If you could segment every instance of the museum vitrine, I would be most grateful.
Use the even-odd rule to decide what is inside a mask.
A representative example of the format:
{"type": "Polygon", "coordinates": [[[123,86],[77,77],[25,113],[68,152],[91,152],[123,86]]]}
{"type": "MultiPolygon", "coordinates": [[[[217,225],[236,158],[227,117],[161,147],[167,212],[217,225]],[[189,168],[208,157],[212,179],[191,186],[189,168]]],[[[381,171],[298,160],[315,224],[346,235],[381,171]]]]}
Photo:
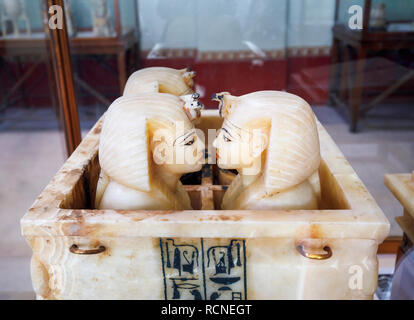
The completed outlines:
{"type": "Polygon", "coordinates": [[[381,145],[366,122],[357,124],[360,114],[371,114],[374,106],[396,94],[409,92],[413,73],[410,62],[412,1],[250,0],[68,0],[16,1],[0,0],[1,103],[0,128],[12,111],[23,109],[20,114],[30,119],[29,111],[42,115],[42,104],[56,107],[69,156],[50,183],[44,182],[36,200],[21,221],[22,233],[32,249],[31,274],[36,297],[42,299],[102,298],[151,299],[355,299],[381,298],[377,290],[378,276],[385,275],[378,264],[377,253],[396,254],[402,233],[394,220],[398,205],[391,195],[385,194],[382,178],[385,172],[410,172],[414,166],[408,159],[411,141],[404,136],[399,142],[381,145]],[[345,110],[353,132],[363,128],[355,137],[343,129],[341,110],[345,110]],[[362,76],[366,61],[383,76],[362,76]],[[374,51],[382,49],[393,52],[371,60],[374,51]],[[366,88],[374,88],[377,96],[365,95],[366,88]],[[357,276],[360,271],[365,275],[361,284],[357,276]],[[382,45],[368,37],[385,40],[382,45]],[[385,169],[378,164],[384,158],[385,169]]]}
{"type": "Polygon", "coordinates": [[[413,22],[414,8],[414,1],[410,0],[406,1],[402,0],[391,1],[381,0],[336,0],[335,23],[333,29],[332,54],[332,64],[329,95],[332,103],[344,110],[348,117],[350,130],[355,133],[358,128],[358,121],[361,117],[365,117],[370,111],[385,99],[407,87],[414,75],[412,71],[410,56],[414,47],[414,26],[413,22]],[[371,100],[363,98],[370,94],[371,100]]]}

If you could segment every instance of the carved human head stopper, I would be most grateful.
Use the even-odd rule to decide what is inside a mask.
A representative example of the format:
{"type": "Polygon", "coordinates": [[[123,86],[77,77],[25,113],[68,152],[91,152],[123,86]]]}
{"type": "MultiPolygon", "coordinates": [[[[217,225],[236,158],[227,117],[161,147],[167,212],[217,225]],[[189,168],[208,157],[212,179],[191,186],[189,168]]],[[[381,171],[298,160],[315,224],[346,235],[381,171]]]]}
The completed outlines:
{"type": "Polygon", "coordinates": [[[163,167],[157,169],[168,170],[175,173],[184,173],[197,171],[201,169],[201,160],[203,156],[204,145],[199,140],[193,125],[184,110],[185,101],[173,95],[158,93],[148,93],[130,97],[120,97],[112,103],[105,115],[100,138],[99,151],[99,160],[101,167],[110,178],[125,186],[142,191],[151,191],[151,170],[155,163],[160,164],[163,156],[175,156],[178,149],[184,153],[183,163],[176,163],[174,158],[169,162],[162,163],[163,167]],[[159,143],[165,143],[165,147],[159,148],[159,143]]]}
{"type": "Polygon", "coordinates": [[[155,92],[172,94],[181,97],[185,102],[185,111],[193,122],[196,123],[200,120],[201,115],[201,111],[204,107],[202,103],[199,100],[200,96],[198,93],[194,93],[193,88],[194,83],[193,78],[195,77],[196,73],[189,68],[181,69],[180,70],[164,67],[149,67],[137,71],[132,74],[127,81],[123,94],[124,97],[129,97],[145,93],[155,92]]]}
{"type": "Polygon", "coordinates": [[[169,93],[178,96],[188,95],[193,93],[193,87],[194,83],[193,79],[197,74],[189,68],[180,69],[176,69],[165,67],[150,67],[148,68],[140,69],[132,74],[129,78],[125,86],[123,94],[125,96],[132,96],[140,93],[149,92],[169,93]]]}
{"type": "MultiPolygon", "coordinates": [[[[213,95],[212,99],[219,102],[219,113],[225,119],[222,127],[223,135],[216,138],[218,153],[229,145],[230,138],[225,135],[229,134],[235,136],[242,132],[252,132],[252,130],[259,130],[266,135],[266,140],[250,152],[266,156],[263,171],[265,186],[274,191],[284,190],[300,183],[307,179],[318,169],[320,162],[320,149],[317,126],[314,114],[308,103],[298,96],[284,92],[276,91],[260,91],[237,97],[227,92],[218,93],[213,95]]],[[[233,167],[226,166],[224,158],[222,167],[229,169],[233,167]]]]}

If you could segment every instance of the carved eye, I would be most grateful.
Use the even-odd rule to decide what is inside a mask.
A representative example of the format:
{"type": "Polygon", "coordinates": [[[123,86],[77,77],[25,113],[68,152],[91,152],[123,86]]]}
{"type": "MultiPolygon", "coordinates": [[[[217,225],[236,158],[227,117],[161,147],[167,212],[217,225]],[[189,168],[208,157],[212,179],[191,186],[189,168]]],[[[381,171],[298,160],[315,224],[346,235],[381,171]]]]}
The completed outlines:
{"type": "Polygon", "coordinates": [[[232,140],[223,135],[223,138],[225,142],[231,142],[232,140]]]}
{"type": "Polygon", "coordinates": [[[188,146],[192,145],[195,141],[194,137],[193,139],[189,141],[186,143],[184,144],[187,146],[188,146]]]}

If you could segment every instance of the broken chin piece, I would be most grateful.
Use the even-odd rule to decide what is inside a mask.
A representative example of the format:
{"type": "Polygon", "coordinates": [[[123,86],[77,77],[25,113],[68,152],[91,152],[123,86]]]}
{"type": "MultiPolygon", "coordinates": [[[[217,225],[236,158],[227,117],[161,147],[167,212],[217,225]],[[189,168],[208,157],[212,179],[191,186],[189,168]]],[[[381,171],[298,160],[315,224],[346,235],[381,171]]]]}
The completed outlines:
{"type": "Polygon", "coordinates": [[[183,108],[191,122],[198,122],[199,119],[200,121],[201,114],[201,110],[204,109],[204,105],[199,101],[198,100],[201,96],[197,93],[181,96],[181,98],[185,103],[183,108]]]}

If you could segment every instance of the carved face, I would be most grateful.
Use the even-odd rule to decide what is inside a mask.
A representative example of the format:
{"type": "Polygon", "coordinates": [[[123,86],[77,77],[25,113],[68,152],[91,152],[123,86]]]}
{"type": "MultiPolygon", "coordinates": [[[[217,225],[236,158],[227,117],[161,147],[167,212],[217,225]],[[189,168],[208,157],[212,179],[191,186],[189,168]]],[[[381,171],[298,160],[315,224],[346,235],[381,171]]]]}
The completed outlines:
{"type": "Polygon", "coordinates": [[[214,144],[217,149],[218,163],[220,167],[242,169],[242,174],[248,175],[257,174],[262,171],[266,187],[275,191],[284,190],[300,183],[311,176],[318,169],[320,162],[320,151],[317,125],[311,107],[302,98],[285,92],[275,91],[259,91],[238,97],[224,92],[213,95],[212,99],[218,101],[221,115],[226,119],[214,144]]]}
{"type": "Polygon", "coordinates": [[[204,140],[199,138],[193,125],[183,110],[183,101],[178,97],[173,95],[160,93],[149,93],[130,97],[120,97],[112,103],[105,115],[99,145],[99,159],[102,170],[112,179],[130,188],[147,192],[151,190],[152,176],[158,172],[180,174],[200,170],[203,162],[204,140]]]}
{"type": "Polygon", "coordinates": [[[180,133],[177,138],[176,128],[171,127],[162,129],[158,129],[154,132],[151,145],[152,147],[153,159],[155,163],[171,173],[180,174],[199,171],[204,163],[204,142],[199,136],[194,128],[187,130],[182,134],[180,133]]]}
{"type": "MultiPolygon", "coordinates": [[[[212,145],[217,149],[216,154],[218,166],[223,169],[238,169],[238,170],[252,167],[254,160],[261,156],[267,145],[267,135],[264,129],[267,127],[264,123],[261,128],[257,123],[250,125],[243,126],[243,128],[239,127],[228,120],[224,120],[223,125],[212,145]]],[[[251,174],[258,174],[255,172],[251,174]]]]}

